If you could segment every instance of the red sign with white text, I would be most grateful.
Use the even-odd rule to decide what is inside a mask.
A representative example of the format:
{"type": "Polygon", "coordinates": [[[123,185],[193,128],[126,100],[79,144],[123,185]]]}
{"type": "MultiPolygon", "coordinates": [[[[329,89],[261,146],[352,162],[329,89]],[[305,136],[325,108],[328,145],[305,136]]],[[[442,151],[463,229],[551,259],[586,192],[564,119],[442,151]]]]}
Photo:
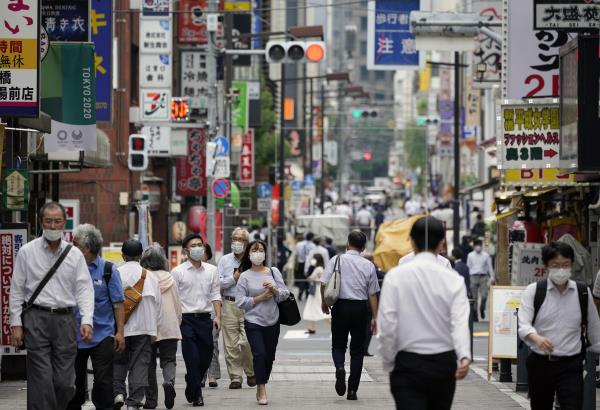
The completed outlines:
{"type": "Polygon", "coordinates": [[[176,176],[177,182],[176,191],[178,195],[187,196],[199,196],[206,195],[207,191],[207,182],[205,169],[206,155],[206,145],[208,141],[207,130],[203,128],[201,129],[192,129],[188,130],[188,155],[185,157],[177,157],[176,176]]]}
{"type": "Polygon", "coordinates": [[[1,333],[0,346],[10,346],[10,318],[9,299],[11,282],[15,263],[18,252],[23,245],[27,242],[27,224],[19,224],[12,227],[6,227],[0,230],[0,299],[1,313],[0,317],[1,333]]]}
{"type": "MultiPolygon", "coordinates": [[[[178,36],[177,41],[180,43],[193,43],[206,44],[208,37],[206,10],[208,9],[208,0],[180,0],[178,8],[178,36]]],[[[224,34],[223,24],[219,22],[218,25],[217,36],[222,37],[224,34]]],[[[221,11],[222,6],[218,7],[221,11]]]]}
{"type": "Polygon", "coordinates": [[[241,186],[247,187],[254,186],[255,182],[254,161],[254,129],[250,128],[247,133],[242,136],[242,145],[240,155],[240,178],[239,182],[241,186]]]}

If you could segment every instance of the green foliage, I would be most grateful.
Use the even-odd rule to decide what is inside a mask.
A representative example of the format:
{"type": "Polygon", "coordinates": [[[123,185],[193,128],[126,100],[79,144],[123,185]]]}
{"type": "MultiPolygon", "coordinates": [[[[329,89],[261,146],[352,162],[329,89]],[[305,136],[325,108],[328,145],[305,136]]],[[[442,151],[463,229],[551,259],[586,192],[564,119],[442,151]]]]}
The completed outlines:
{"type": "MultiPolygon", "coordinates": [[[[275,134],[275,128],[277,117],[274,107],[274,101],[272,93],[265,85],[263,80],[261,87],[261,127],[257,129],[256,135],[255,161],[257,166],[269,166],[274,164],[278,154],[279,134],[275,134]]],[[[286,155],[289,155],[290,148],[287,140],[285,149],[286,155]]]]}
{"type": "Polygon", "coordinates": [[[425,170],[427,163],[427,140],[426,129],[422,129],[416,128],[415,124],[410,124],[405,131],[404,145],[406,161],[407,167],[413,171],[418,169],[425,170]]]}
{"type": "Polygon", "coordinates": [[[417,101],[417,114],[421,116],[423,116],[427,114],[428,106],[427,97],[419,97],[417,101]]]}

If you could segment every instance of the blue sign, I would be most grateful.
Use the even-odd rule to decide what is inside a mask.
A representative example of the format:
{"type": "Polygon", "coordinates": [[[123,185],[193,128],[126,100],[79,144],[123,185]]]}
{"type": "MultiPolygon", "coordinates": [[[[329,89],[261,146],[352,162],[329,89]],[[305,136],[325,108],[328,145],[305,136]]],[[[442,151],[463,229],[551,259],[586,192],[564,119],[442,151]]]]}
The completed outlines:
{"type": "Polygon", "coordinates": [[[96,85],[96,120],[110,122],[111,118],[112,75],[111,77],[112,63],[112,0],[92,0],[91,19],[91,30],[92,40],[95,44],[96,85]]]}
{"type": "Polygon", "coordinates": [[[292,191],[297,192],[301,190],[303,186],[303,182],[301,181],[294,180],[292,183],[291,188],[292,186],[292,191]]]}
{"type": "Polygon", "coordinates": [[[257,197],[262,199],[267,198],[271,198],[272,196],[272,186],[268,183],[261,183],[256,187],[257,197]]]}
{"type": "Polygon", "coordinates": [[[42,25],[47,32],[49,41],[62,41],[85,42],[89,41],[89,26],[90,19],[89,4],[89,0],[44,0],[41,5],[42,21],[42,25]]]}
{"type": "Polygon", "coordinates": [[[315,179],[313,175],[306,175],[304,179],[304,184],[308,186],[314,186],[315,184],[315,179]]]}
{"type": "Polygon", "coordinates": [[[418,67],[420,55],[416,48],[415,36],[411,33],[409,16],[411,11],[420,10],[420,0],[378,0],[369,2],[368,24],[368,55],[367,68],[371,70],[394,70],[411,66],[418,67]]]}
{"type": "Polygon", "coordinates": [[[230,144],[229,143],[225,137],[221,136],[217,137],[212,141],[216,144],[216,148],[215,155],[217,157],[224,157],[229,155],[230,144]]]}

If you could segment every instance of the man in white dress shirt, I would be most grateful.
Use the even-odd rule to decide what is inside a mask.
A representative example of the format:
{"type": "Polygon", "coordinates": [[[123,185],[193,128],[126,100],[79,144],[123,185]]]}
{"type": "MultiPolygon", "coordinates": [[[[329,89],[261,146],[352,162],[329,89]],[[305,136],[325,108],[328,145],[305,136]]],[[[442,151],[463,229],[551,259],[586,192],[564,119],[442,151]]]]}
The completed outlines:
{"type": "Polygon", "coordinates": [[[468,372],[471,357],[470,346],[469,319],[470,309],[463,278],[454,272],[440,265],[436,258],[445,238],[445,230],[442,222],[432,217],[423,217],[414,224],[410,232],[411,242],[416,254],[412,261],[392,269],[385,276],[380,299],[378,318],[380,347],[385,371],[390,372],[390,386],[398,409],[420,409],[427,408],[443,410],[451,408],[457,380],[464,378],[468,372]]]}
{"type": "MultiPolygon", "coordinates": [[[[436,258],[438,263],[442,266],[449,269],[453,269],[450,261],[445,257],[437,253],[436,258]]],[[[399,259],[398,266],[408,263],[414,260],[414,259],[416,255],[414,251],[410,253],[399,259]]]]}
{"type": "Polygon", "coordinates": [[[495,276],[490,255],[487,252],[483,251],[483,241],[478,239],[474,241],[474,250],[470,252],[467,258],[467,265],[469,269],[471,282],[471,292],[476,305],[479,296],[480,298],[479,312],[481,321],[485,318],[485,313],[487,302],[489,285],[495,283],[495,276]]]}
{"type": "Polygon", "coordinates": [[[308,273],[311,266],[310,262],[315,254],[320,254],[323,258],[324,262],[326,266],[330,259],[329,255],[329,251],[323,246],[324,238],[318,237],[313,240],[314,247],[311,249],[306,258],[306,262],[309,262],[304,264],[304,275],[306,279],[309,275],[308,273]]]}
{"type": "Polygon", "coordinates": [[[583,352],[582,345],[583,327],[586,328],[587,339],[591,344],[588,348],[597,353],[600,349],[600,321],[589,290],[586,285],[570,280],[575,251],[567,244],[558,242],[553,242],[542,249],[542,260],[548,271],[548,278],[528,286],[522,295],[520,308],[518,312],[519,337],[532,349],[527,361],[529,392],[532,410],[552,409],[556,394],[561,409],[581,409],[583,404],[583,352]]]}
{"type": "Polygon", "coordinates": [[[84,256],[79,249],[72,247],[55,273],[37,297],[30,308],[23,312],[23,304],[29,300],[40,283],[68,245],[62,238],[66,220],[66,209],[58,202],[49,202],[42,207],[39,213],[40,223],[43,228],[43,236],[24,245],[18,252],[13,273],[9,298],[11,331],[11,345],[17,348],[22,347],[25,338],[27,351],[26,363],[27,371],[27,409],[32,410],[61,409],[65,408],[75,393],[75,360],[77,353],[77,330],[81,335],[81,339],[87,343],[93,338],[94,289],[84,256]],[[73,312],[75,304],[79,307],[81,318],[81,325],[78,330],[73,312]]]}
{"type": "Polygon", "coordinates": [[[219,276],[216,266],[201,262],[205,252],[204,242],[200,235],[193,233],[185,237],[182,243],[183,251],[188,260],[174,269],[172,275],[178,288],[182,306],[182,321],[181,325],[182,341],[182,352],[187,371],[185,393],[187,401],[196,406],[204,406],[201,383],[210,365],[213,354],[213,326],[220,331],[221,315],[221,300],[219,276]],[[214,311],[214,321],[210,316],[214,311]]]}
{"type": "Polygon", "coordinates": [[[142,268],[139,262],[143,252],[142,244],[136,240],[126,240],[122,246],[122,255],[125,263],[118,268],[121,277],[123,288],[133,287],[145,272],[145,277],[142,292],[142,299],[125,324],[125,352],[116,353],[114,364],[114,378],[115,408],[119,408],[125,403],[129,409],[141,408],[148,382],[148,372],[152,351],[152,338],[157,336],[157,329],[158,315],[160,311],[160,300],[161,292],[156,278],[152,273],[142,268]],[[128,382],[128,396],[125,384],[126,378],[128,382]]]}

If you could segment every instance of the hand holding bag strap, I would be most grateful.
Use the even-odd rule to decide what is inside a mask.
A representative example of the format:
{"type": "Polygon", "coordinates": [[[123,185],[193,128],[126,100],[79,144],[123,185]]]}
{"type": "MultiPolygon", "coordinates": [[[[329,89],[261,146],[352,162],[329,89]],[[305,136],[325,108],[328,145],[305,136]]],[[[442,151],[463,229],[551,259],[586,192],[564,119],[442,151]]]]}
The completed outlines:
{"type": "Polygon", "coordinates": [[[30,298],[27,303],[24,304],[24,308],[27,309],[33,305],[35,300],[52,277],[60,266],[73,246],[70,243],[64,250],[58,259],[45,276],[35,290],[30,298]]]}

